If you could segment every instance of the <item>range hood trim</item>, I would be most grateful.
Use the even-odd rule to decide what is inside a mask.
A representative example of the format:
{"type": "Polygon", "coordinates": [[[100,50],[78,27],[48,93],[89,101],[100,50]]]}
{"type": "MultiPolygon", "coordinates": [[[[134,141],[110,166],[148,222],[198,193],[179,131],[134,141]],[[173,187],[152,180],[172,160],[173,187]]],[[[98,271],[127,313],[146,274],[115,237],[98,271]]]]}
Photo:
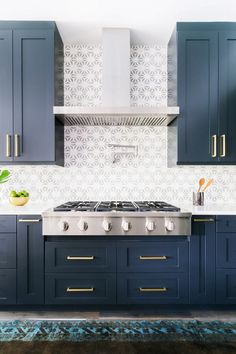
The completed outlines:
{"type": "Polygon", "coordinates": [[[54,106],[54,115],[65,125],[92,125],[90,126],[110,125],[115,126],[119,125],[126,126],[124,125],[133,126],[168,126],[176,117],[179,113],[179,107],[157,106],[159,107],[148,107],[144,106],[140,107],[105,107],[99,106],[93,107],[71,106],[54,106]]]}

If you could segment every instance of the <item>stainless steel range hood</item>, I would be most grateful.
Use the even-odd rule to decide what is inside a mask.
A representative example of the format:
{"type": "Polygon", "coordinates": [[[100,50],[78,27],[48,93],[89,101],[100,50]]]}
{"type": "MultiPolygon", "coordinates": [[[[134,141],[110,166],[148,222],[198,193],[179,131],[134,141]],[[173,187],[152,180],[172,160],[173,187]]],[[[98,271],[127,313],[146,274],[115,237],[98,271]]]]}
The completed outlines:
{"type": "Polygon", "coordinates": [[[122,28],[105,28],[103,31],[103,54],[102,77],[102,105],[94,107],[68,106],[54,106],[54,113],[65,125],[110,125],[161,126],[167,126],[179,113],[179,107],[152,107],[142,106],[130,107],[130,30],[122,28]]]}

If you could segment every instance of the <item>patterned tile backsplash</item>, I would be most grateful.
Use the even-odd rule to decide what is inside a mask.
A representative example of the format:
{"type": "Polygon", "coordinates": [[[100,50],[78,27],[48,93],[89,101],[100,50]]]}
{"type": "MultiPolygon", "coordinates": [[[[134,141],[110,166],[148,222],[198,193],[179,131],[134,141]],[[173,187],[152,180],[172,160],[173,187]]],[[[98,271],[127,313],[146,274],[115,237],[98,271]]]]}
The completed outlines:
{"type": "MultiPolygon", "coordinates": [[[[48,166],[7,166],[13,174],[9,183],[0,185],[0,198],[6,198],[9,190],[14,189],[27,189],[31,194],[32,201],[43,201],[52,200],[56,203],[74,199],[114,199],[126,199],[130,200],[155,199],[163,200],[177,204],[191,202],[192,192],[196,187],[198,179],[203,176],[207,178],[213,177],[216,183],[208,190],[206,198],[208,202],[236,202],[236,166],[185,166],[167,167],[167,128],[163,127],[90,127],[65,127],[65,155],[66,167],[48,166]],[[126,155],[121,155],[117,162],[113,163],[113,155],[109,144],[135,145],[138,149],[138,156],[126,155]]],[[[65,105],[101,105],[102,83],[101,79],[102,49],[96,46],[65,45],[65,105]]],[[[166,48],[161,46],[133,46],[131,50],[131,105],[165,105],[167,100],[167,55],[166,48]]]]}

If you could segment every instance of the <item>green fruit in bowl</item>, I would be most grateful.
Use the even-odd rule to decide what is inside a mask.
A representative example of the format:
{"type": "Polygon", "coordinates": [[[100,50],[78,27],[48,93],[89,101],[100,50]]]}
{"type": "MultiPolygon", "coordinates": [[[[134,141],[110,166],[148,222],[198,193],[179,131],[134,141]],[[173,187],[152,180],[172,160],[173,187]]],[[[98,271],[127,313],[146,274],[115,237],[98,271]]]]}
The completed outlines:
{"type": "Polygon", "coordinates": [[[9,196],[12,197],[17,197],[17,192],[14,190],[10,192],[9,196]]]}
{"type": "Polygon", "coordinates": [[[17,206],[22,206],[26,204],[29,200],[29,193],[27,191],[23,190],[18,192],[14,190],[9,193],[9,200],[12,205],[17,206]]]}

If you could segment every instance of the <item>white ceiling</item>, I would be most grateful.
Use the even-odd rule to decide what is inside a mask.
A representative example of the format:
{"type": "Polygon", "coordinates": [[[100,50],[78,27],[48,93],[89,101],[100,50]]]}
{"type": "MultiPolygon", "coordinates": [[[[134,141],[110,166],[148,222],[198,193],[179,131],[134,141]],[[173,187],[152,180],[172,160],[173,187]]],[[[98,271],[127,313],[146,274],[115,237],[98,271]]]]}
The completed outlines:
{"type": "Polygon", "coordinates": [[[176,21],[236,21],[236,7],[235,0],[161,0],[6,0],[0,0],[0,20],[55,20],[57,23],[62,36],[65,43],[78,41],[82,43],[100,43],[101,39],[101,27],[128,27],[132,29],[131,36],[132,43],[143,44],[166,44],[176,21]]]}

